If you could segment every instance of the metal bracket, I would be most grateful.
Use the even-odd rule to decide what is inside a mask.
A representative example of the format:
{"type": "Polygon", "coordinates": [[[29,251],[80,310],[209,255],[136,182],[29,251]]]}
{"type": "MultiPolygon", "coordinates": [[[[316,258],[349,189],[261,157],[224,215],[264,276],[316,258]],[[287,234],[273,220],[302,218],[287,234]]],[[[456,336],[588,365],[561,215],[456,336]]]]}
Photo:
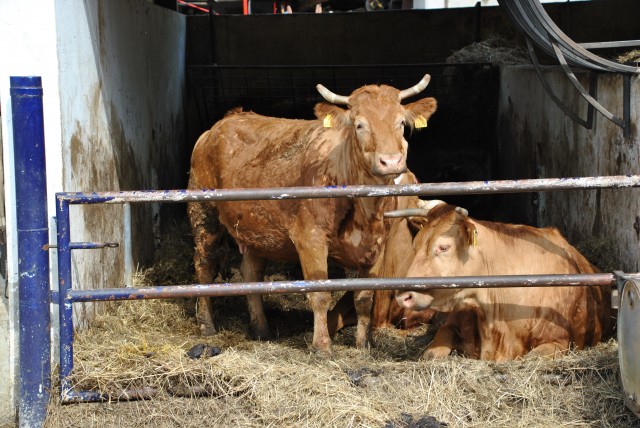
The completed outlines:
{"type": "Polygon", "coordinates": [[[616,288],[613,290],[611,298],[611,307],[614,309],[619,309],[622,292],[625,284],[628,280],[632,280],[633,278],[627,274],[622,271],[613,271],[616,281],[616,288]]]}
{"type": "Polygon", "coordinates": [[[630,93],[631,87],[629,74],[623,74],[623,117],[621,118],[614,115],[596,100],[597,92],[597,74],[593,71],[590,72],[590,78],[589,91],[587,91],[577,78],[569,66],[561,50],[555,41],[549,41],[564,72],[571,82],[581,95],[588,103],[587,118],[583,119],[565,105],[563,101],[554,94],[547,80],[542,71],[532,43],[527,36],[526,40],[529,53],[537,73],[547,94],[561,110],[575,121],[587,129],[592,129],[593,125],[593,108],[597,110],[606,118],[623,129],[623,137],[630,138],[630,93]]]}

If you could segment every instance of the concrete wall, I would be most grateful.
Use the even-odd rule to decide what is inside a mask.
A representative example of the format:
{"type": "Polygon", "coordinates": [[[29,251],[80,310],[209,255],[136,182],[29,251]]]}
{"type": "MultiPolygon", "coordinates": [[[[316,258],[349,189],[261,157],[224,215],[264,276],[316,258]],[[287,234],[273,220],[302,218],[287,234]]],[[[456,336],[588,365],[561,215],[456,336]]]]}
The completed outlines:
{"type": "MultiPolygon", "coordinates": [[[[640,120],[640,78],[632,77],[631,138],[624,138],[621,129],[597,113],[594,129],[587,130],[567,117],[546,95],[534,70],[529,66],[502,68],[498,128],[501,178],[544,178],[640,174],[640,148],[638,144],[638,124],[640,120]]],[[[612,190],[545,192],[540,194],[504,195],[512,201],[510,210],[505,217],[534,224],[556,226],[574,243],[603,238],[611,240],[621,264],[619,268],[627,272],[637,272],[640,268],[640,189],[612,190]]],[[[584,118],[586,114],[587,104],[560,70],[553,68],[545,72],[556,94],[584,118]]],[[[622,77],[618,75],[601,75],[598,80],[598,100],[615,115],[622,116],[622,77]]],[[[578,74],[583,85],[588,86],[588,75],[578,74]]]]}
{"type": "MultiPolygon", "coordinates": [[[[55,191],[77,191],[185,188],[186,184],[185,164],[189,154],[184,149],[183,99],[185,90],[184,49],[186,34],[185,17],[142,0],[62,0],[58,1],[34,0],[30,2],[0,2],[0,108],[2,112],[2,137],[4,152],[7,218],[8,300],[9,329],[0,312],[0,343],[9,343],[8,357],[4,345],[0,354],[0,426],[13,420],[17,362],[17,251],[15,217],[15,201],[9,84],[9,76],[38,75],[43,81],[49,217],[55,217],[55,191]]],[[[118,287],[123,284],[123,256],[121,248],[113,250],[74,252],[73,262],[74,288],[118,287]]],[[[73,208],[71,239],[75,241],[122,241],[122,206],[73,208]]],[[[134,245],[137,261],[143,262],[153,256],[153,244],[165,212],[157,207],[134,207],[134,245]]],[[[94,313],[94,305],[76,305],[77,323],[82,324],[94,313]]],[[[52,250],[52,287],[57,288],[56,257],[52,250]]],[[[57,323],[56,305],[52,305],[54,310],[52,322],[57,323]]],[[[56,225],[51,221],[52,236],[56,225]]]]}
{"type": "MultiPolygon", "coordinates": [[[[62,172],[66,190],[90,191],[186,188],[185,160],[188,156],[181,144],[184,139],[183,101],[185,76],[184,65],[185,21],[183,16],[141,0],[95,1],[85,2],[67,0],[56,2],[57,27],[66,29],[58,33],[58,42],[60,69],[60,93],[61,119],[64,124],[61,137],[62,172]]],[[[72,240],[123,242],[122,206],[73,206],[72,240]]],[[[116,287],[124,284],[122,249],[117,250],[75,252],[73,259],[77,274],[74,279],[76,286],[84,288],[116,287]]],[[[134,215],[133,238],[136,261],[144,263],[153,256],[154,240],[159,234],[158,206],[137,205],[132,207],[134,215]]],[[[77,307],[76,314],[83,320],[88,319],[83,314],[93,311],[94,304],[82,304],[77,307]]]]}

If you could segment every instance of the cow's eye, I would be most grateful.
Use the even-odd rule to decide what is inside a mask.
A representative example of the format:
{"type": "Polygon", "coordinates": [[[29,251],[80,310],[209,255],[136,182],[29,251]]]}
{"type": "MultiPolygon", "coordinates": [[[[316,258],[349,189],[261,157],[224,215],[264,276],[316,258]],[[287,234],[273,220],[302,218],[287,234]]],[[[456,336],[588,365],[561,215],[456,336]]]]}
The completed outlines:
{"type": "Polygon", "coordinates": [[[356,122],[355,127],[357,131],[361,131],[365,128],[363,123],[361,122],[356,122]]]}
{"type": "Polygon", "coordinates": [[[399,124],[399,128],[404,128],[406,124],[405,120],[402,120],[399,124]]]}
{"type": "Polygon", "coordinates": [[[446,252],[450,249],[451,245],[445,244],[438,244],[436,248],[436,254],[440,254],[446,252]]]}

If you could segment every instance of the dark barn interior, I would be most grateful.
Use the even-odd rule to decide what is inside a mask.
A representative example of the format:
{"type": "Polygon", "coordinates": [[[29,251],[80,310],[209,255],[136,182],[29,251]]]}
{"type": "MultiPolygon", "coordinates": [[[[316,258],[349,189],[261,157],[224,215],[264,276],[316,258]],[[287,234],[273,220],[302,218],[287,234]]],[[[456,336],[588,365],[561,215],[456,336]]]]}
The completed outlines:
{"type": "MultiPolygon", "coordinates": [[[[188,147],[192,147],[199,135],[232,108],[238,107],[271,116],[306,119],[313,119],[313,106],[322,100],[315,87],[319,82],[336,93],[347,94],[364,84],[387,84],[400,88],[412,86],[426,73],[432,74],[431,83],[420,96],[434,96],[438,102],[438,110],[426,128],[406,135],[410,146],[408,165],[421,182],[444,182],[526,178],[526,171],[517,177],[504,173],[498,161],[497,107],[501,65],[527,62],[524,40],[498,7],[477,7],[465,9],[422,10],[395,10],[382,12],[278,15],[196,15],[188,17],[187,54],[189,97],[188,147]],[[490,39],[500,50],[508,49],[512,57],[499,57],[490,50],[461,60],[455,53],[490,39]]],[[[556,23],[570,36],[581,42],[632,39],[640,36],[632,13],[623,13],[636,7],[633,0],[553,3],[544,6],[556,23]],[[610,17],[617,25],[590,25],[591,16],[610,17]]],[[[531,194],[505,196],[498,195],[448,197],[446,201],[467,207],[476,217],[505,221],[525,222],[533,219],[510,208],[515,197],[527,208],[534,202],[531,194]]],[[[615,55],[613,50],[601,55],[615,55]]]]}

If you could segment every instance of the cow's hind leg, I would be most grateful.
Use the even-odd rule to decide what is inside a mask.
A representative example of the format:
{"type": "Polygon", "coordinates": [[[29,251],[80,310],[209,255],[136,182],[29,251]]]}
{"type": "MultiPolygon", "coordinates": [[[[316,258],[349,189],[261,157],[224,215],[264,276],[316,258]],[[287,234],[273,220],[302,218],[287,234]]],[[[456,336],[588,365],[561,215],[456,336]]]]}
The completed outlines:
{"type": "Polygon", "coordinates": [[[354,302],[353,291],[347,291],[328,313],[327,318],[328,330],[331,338],[333,338],[338,331],[345,327],[357,324],[357,317],[354,306],[354,302]]]}
{"type": "Polygon", "coordinates": [[[371,311],[373,304],[373,290],[361,290],[359,291],[354,291],[354,305],[356,310],[358,322],[357,324],[356,339],[356,348],[367,348],[370,342],[371,324],[371,311]]]}
{"type": "MultiPolygon", "coordinates": [[[[226,232],[219,223],[217,216],[217,211],[212,203],[189,203],[188,212],[195,244],[194,263],[197,283],[208,284],[213,282],[223,262],[216,254],[217,247],[226,232]]],[[[213,320],[211,297],[199,297],[197,302],[196,321],[203,335],[214,335],[216,331],[213,320]]]]}
{"type": "MultiPolygon", "coordinates": [[[[260,339],[269,339],[271,336],[263,305],[262,295],[248,295],[247,298],[250,321],[250,334],[253,338],[260,339]]],[[[253,255],[250,250],[243,255],[240,269],[244,282],[258,282],[262,281],[266,262],[264,258],[253,255]]]]}

